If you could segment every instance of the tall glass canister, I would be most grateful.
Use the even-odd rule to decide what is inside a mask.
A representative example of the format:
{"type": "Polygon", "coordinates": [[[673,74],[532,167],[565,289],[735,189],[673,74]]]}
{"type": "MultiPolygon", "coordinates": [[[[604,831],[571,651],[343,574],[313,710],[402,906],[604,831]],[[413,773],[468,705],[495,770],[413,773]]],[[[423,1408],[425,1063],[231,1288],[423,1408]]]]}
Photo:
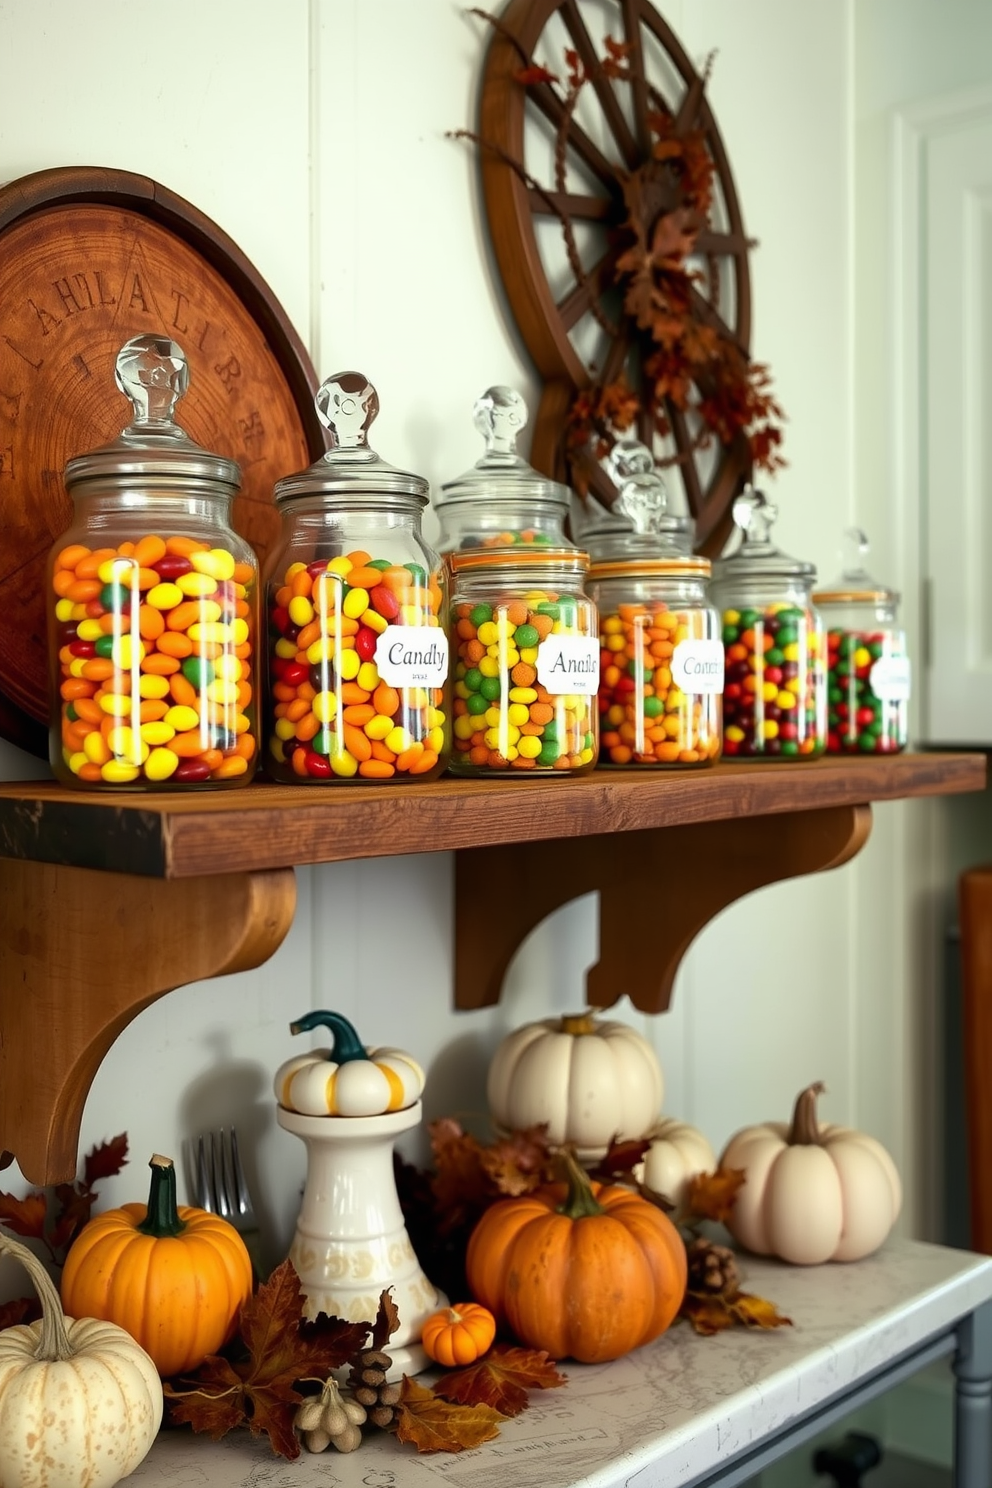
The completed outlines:
{"type": "Polygon", "coordinates": [[[231,503],[241,483],[238,465],[195,444],[175,421],[175,406],[188,387],[189,371],[183,348],[166,336],[144,335],[125,343],[116,360],[116,384],[132,402],[133,418],[114,443],[68,460],[64,479],[75,506],[74,524],[53,546],[48,565],[48,624],[53,683],[52,768],[60,781],[97,790],[181,790],[238,787],[251,781],[258,759],[256,652],[259,566],[253,550],[230,526],[231,503]]]}
{"type": "Polygon", "coordinates": [[[711,595],[721,611],[725,659],[723,755],[742,759],[803,761],[820,756],[826,747],[826,693],[825,640],[822,620],[811,599],[817,573],[812,563],[790,557],[775,546],[770,535],[778,510],[761,492],[748,488],[734,501],[733,518],[738,534],[738,548],[715,564],[711,595]]]}
{"type": "Polygon", "coordinates": [[[268,630],[265,764],[276,781],[326,785],[405,782],[432,779],[446,768],[450,746],[446,581],[441,557],[424,539],[420,526],[429,495],[427,480],[386,463],[368,444],[368,430],[379,409],[377,393],[363,374],[349,371],[325,379],[315,398],[318,414],[330,433],[329,449],[312,467],[277,482],[274,499],[282,515],[283,533],[266,567],[264,587],[268,630]]]}
{"type": "Polygon", "coordinates": [[[712,764],[720,756],[724,665],[720,617],[708,596],[710,561],[692,554],[693,525],[686,509],[677,510],[649,450],[637,441],[624,440],[611,452],[610,469],[618,494],[610,513],[582,533],[592,558],[587,589],[598,607],[600,636],[600,766],[689,768],[712,764]]]}
{"type": "Polygon", "coordinates": [[[883,754],[902,751],[908,743],[911,669],[904,630],[898,620],[899,594],[876,580],[865,567],[869,544],[860,528],[847,531],[848,560],[839,579],[813,595],[827,628],[828,714],[827,750],[831,753],[883,754]]]}

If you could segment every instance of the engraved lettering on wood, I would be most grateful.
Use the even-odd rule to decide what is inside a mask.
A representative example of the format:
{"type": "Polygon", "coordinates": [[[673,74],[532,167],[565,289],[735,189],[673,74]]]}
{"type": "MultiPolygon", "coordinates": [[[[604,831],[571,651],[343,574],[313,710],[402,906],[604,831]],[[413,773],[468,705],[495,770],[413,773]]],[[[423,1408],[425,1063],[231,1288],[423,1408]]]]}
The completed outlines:
{"type": "Polygon", "coordinates": [[[41,328],[41,334],[45,336],[49,335],[61,325],[61,320],[54,316],[43,306],[38,305],[34,300],[29,297],[27,302],[37,318],[41,328]]]}
{"type": "Polygon", "coordinates": [[[83,354],[77,354],[72,357],[72,363],[80,372],[83,376],[88,378],[92,375],[91,370],[87,364],[83,354]]]}
{"type": "Polygon", "coordinates": [[[225,363],[215,364],[214,369],[228,393],[232,394],[236,391],[235,384],[241,375],[242,369],[236,356],[232,354],[225,363]]]}
{"type": "Polygon", "coordinates": [[[11,340],[9,336],[4,336],[5,343],[20,359],[24,361],[35,370],[39,370],[43,365],[43,359],[35,360],[27,353],[20,348],[11,340]]]}
{"type": "Polygon", "coordinates": [[[244,463],[249,464],[264,458],[264,444],[265,430],[258,410],[254,408],[248,418],[239,417],[237,421],[240,429],[247,458],[244,463]]]}

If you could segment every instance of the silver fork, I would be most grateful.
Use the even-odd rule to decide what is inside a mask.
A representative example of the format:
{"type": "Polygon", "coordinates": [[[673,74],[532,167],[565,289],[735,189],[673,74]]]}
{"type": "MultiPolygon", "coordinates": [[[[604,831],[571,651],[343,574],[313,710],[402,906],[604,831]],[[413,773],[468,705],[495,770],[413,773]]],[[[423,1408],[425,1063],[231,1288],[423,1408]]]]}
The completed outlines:
{"type": "Polygon", "coordinates": [[[195,1201],[200,1207],[229,1221],[242,1237],[250,1258],[256,1281],[264,1280],[265,1274],[262,1264],[259,1226],[239,1155],[236,1131],[233,1126],[200,1135],[197,1140],[194,1184],[196,1192],[195,1201]]]}

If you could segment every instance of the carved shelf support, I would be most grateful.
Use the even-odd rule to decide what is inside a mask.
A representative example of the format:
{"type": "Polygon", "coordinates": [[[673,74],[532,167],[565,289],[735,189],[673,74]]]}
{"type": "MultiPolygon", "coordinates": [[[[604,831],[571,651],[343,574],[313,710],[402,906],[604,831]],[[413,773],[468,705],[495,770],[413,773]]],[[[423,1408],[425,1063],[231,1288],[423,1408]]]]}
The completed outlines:
{"type": "Polygon", "coordinates": [[[871,831],[871,806],[853,805],[689,824],[624,833],[476,848],[455,854],[455,1006],[467,1010],[497,1003],[511,959],[526,936],[551,913],[584,893],[600,891],[600,960],[588,973],[587,1004],[600,1008],[610,1007],[625,993],[641,1011],[653,1013],[668,1009],[678,966],[693,939],[720,910],[761,886],[841,865],[857,854],[871,831]],[[652,926],[651,937],[630,935],[631,923],[652,926]]]}
{"type": "Polygon", "coordinates": [[[75,1178],[80,1120],[92,1080],[115,1039],[140,1010],[178,985],[257,967],[276,951],[291,926],[297,898],[293,868],[170,880],[0,858],[0,1140],[7,1163],[15,1155],[26,1179],[37,1185],[75,1178]]]}

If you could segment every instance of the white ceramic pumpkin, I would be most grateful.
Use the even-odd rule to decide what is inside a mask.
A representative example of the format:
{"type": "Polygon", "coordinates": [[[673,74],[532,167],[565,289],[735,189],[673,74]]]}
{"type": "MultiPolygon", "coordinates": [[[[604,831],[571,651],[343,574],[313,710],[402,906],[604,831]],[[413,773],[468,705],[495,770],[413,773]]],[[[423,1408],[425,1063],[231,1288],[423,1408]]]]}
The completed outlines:
{"type": "Polygon", "coordinates": [[[599,1020],[589,1013],[542,1020],[519,1027],[502,1041],[488,1067],[487,1096],[491,1118],[498,1129],[521,1129],[546,1123],[552,1143],[572,1142],[582,1157],[604,1154],[613,1139],[636,1139],[644,1136],[660,1113],[664,1087],[662,1072],[654,1049],[637,1031],[618,1021],[599,1020]]]}
{"type": "Polygon", "coordinates": [[[155,1363],[125,1330],[113,1323],[90,1318],[74,1320],[64,1317],[56,1288],[41,1262],[29,1249],[5,1235],[0,1235],[0,1250],[18,1258],[29,1273],[42,1305],[42,1319],[29,1325],[16,1325],[0,1332],[0,1483],[15,1488],[111,1488],[134,1470],[151,1449],[163,1417],[163,1390],[155,1363]]]}
{"type": "Polygon", "coordinates": [[[730,1140],[720,1158],[720,1167],[745,1171],[747,1179],[738,1192],[727,1225],[736,1240],[747,1249],[797,1264],[858,1260],[874,1252],[887,1237],[902,1207],[902,1185],[892,1157],[876,1139],[848,1128],[817,1122],[816,1099],[826,1088],[818,1082],[799,1093],[791,1124],[769,1123],[743,1129],[730,1140]]]}
{"type": "Polygon", "coordinates": [[[714,1172],[717,1166],[716,1154],[706,1136],[689,1124],[667,1116],[656,1123],[647,1134],[652,1141],[643,1162],[634,1167],[633,1177],[667,1199],[679,1210],[683,1207],[689,1180],[700,1174],[714,1172]]]}
{"type": "Polygon", "coordinates": [[[392,1112],[412,1106],[421,1096],[425,1083],[424,1071],[411,1056],[396,1048],[365,1048],[352,1024],[340,1014],[317,1009],[290,1024],[292,1033],[308,1031],[321,1026],[330,1028],[334,1035],[334,1049],[318,1048],[285,1062],[277,1071],[274,1081],[275,1096],[282,1107],[305,1115],[362,1117],[392,1112]]]}

